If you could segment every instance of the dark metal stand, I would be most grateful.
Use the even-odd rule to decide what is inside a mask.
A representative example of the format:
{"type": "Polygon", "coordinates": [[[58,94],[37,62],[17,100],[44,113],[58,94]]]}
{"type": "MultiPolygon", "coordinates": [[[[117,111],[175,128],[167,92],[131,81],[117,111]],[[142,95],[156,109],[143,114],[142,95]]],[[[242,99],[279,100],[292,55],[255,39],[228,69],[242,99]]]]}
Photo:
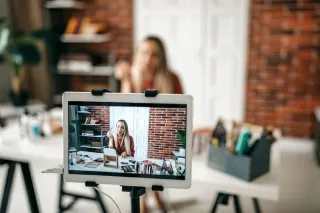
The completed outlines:
{"type": "MultiPolygon", "coordinates": [[[[218,193],[218,194],[211,212],[214,213],[218,212],[217,211],[217,208],[219,204],[225,205],[229,205],[228,204],[229,197],[233,197],[234,203],[234,207],[235,213],[242,213],[241,204],[238,195],[234,195],[223,193],[218,193]]],[[[254,207],[256,213],[261,213],[261,211],[258,199],[256,198],[252,198],[254,207]]]]}
{"type": "MultiPolygon", "coordinates": [[[[131,213],[140,213],[140,201],[139,197],[146,193],[145,192],[145,187],[144,187],[122,186],[122,191],[126,192],[130,192],[131,204],[131,213]]],[[[104,89],[93,89],[91,92],[93,96],[103,96],[105,92],[106,93],[111,92],[111,91],[104,89]]],[[[159,94],[158,90],[145,90],[144,92],[146,97],[155,97],[159,94]]],[[[84,184],[88,187],[97,187],[98,185],[97,183],[89,181],[88,181],[84,184]]],[[[163,187],[161,186],[152,186],[152,190],[155,191],[163,191],[163,187]]],[[[77,198],[76,196],[74,201],[74,203],[77,198]]],[[[102,206],[102,201],[101,204],[102,206]]],[[[72,202],[71,205],[73,204],[72,202]]]]}
{"type": "Polygon", "coordinates": [[[131,213],[140,213],[140,199],[139,199],[144,193],[145,195],[145,187],[136,187],[122,186],[122,191],[126,192],[130,192],[131,204],[131,213]]]}
{"type": "Polygon", "coordinates": [[[71,193],[64,190],[64,184],[63,175],[61,175],[60,178],[60,185],[59,204],[59,212],[62,213],[70,209],[75,204],[77,200],[82,199],[93,201],[98,203],[101,209],[101,211],[102,213],[106,213],[108,212],[98,191],[94,189],[95,196],[93,197],[71,193]],[[73,199],[68,205],[64,206],[62,204],[62,200],[64,196],[68,196],[73,198],[73,199]]]}
{"type": "MultiPolygon", "coordinates": [[[[122,186],[122,191],[125,192],[130,192],[131,204],[131,213],[140,213],[140,196],[144,195],[146,191],[145,187],[140,187],[126,186],[122,186]]],[[[97,183],[88,181],[86,183],[85,181],[85,186],[90,187],[97,187],[98,185],[97,183]]],[[[164,187],[155,185],[151,187],[153,191],[163,191],[164,187]]]]}
{"type": "Polygon", "coordinates": [[[28,163],[5,160],[1,160],[0,158],[0,165],[6,164],[8,165],[8,169],[5,186],[4,188],[2,200],[0,209],[0,213],[4,213],[7,212],[7,208],[9,201],[12,183],[13,181],[16,164],[20,164],[22,171],[24,179],[24,181],[27,193],[28,201],[29,199],[30,211],[33,213],[38,213],[40,212],[38,206],[35,192],[34,188],[31,174],[29,165],[28,163]]]}

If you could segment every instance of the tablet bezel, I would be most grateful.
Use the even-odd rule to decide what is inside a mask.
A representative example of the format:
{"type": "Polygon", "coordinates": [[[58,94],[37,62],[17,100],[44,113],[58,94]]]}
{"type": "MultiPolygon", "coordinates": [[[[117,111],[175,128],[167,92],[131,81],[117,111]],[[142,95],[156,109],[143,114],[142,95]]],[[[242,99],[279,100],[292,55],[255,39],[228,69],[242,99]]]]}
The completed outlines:
{"type": "Polygon", "coordinates": [[[191,184],[192,158],[192,135],[193,113],[193,100],[192,96],[188,95],[160,94],[155,97],[147,97],[142,93],[106,93],[101,96],[94,96],[89,92],[65,92],[62,97],[63,111],[63,123],[64,155],[63,164],[64,162],[64,171],[63,175],[66,182],[79,182],[84,183],[88,181],[96,182],[98,184],[109,184],[127,186],[151,187],[154,185],[159,185],[168,188],[190,188],[191,184]],[[69,133],[68,124],[68,101],[95,102],[131,103],[170,104],[187,104],[187,114],[186,129],[187,133],[186,140],[186,173],[185,180],[159,179],[154,178],[126,177],[102,175],[95,175],[70,174],[68,164],[68,155],[69,144],[68,131],[69,133]]]}

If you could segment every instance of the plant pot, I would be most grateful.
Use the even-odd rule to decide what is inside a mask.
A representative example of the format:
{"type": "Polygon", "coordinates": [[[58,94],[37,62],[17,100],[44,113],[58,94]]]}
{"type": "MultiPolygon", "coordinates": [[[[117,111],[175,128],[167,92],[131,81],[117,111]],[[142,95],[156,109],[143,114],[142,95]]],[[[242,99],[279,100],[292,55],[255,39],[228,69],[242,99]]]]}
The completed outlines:
{"type": "Polygon", "coordinates": [[[11,90],[10,89],[9,96],[9,97],[11,101],[14,106],[26,106],[28,101],[28,93],[26,91],[22,91],[18,94],[16,94],[11,90]]]}

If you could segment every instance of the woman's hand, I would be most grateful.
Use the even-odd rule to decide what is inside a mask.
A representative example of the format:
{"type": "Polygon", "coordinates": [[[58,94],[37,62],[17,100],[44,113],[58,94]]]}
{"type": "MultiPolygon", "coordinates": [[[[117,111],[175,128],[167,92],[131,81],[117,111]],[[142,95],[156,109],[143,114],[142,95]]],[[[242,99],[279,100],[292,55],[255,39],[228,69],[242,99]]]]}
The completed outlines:
{"type": "Polygon", "coordinates": [[[115,69],[115,78],[119,80],[126,80],[130,79],[131,73],[131,68],[130,64],[126,61],[120,61],[116,64],[115,69]]]}
{"type": "Polygon", "coordinates": [[[113,135],[111,131],[110,130],[107,132],[107,136],[109,139],[113,138],[113,135]]]}
{"type": "Polygon", "coordinates": [[[126,158],[127,155],[126,152],[124,152],[120,155],[124,158],[126,158]]]}

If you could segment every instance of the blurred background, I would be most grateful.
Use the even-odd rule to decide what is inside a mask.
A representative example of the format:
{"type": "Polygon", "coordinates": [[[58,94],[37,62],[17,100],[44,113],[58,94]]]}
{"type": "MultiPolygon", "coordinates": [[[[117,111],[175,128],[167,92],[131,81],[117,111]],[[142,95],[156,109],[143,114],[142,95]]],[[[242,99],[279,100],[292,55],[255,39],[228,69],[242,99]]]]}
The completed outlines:
{"type": "MultiPolygon", "coordinates": [[[[62,93],[66,91],[90,91],[94,88],[106,88],[114,92],[120,92],[120,81],[115,78],[114,68],[118,61],[123,60],[131,61],[133,53],[141,41],[148,35],[158,35],[164,42],[170,66],[180,79],[185,93],[194,96],[194,129],[212,129],[219,118],[242,121],[262,126],[273,126],[279,129],[283,138],[288,138],[298,144],[305,143],[307,147],[306,155],[314,166],[319,156],[317,145],[317,108],[320,104],[320,1],[316,0],[22,0],[0,0],[0,53],[4,53],[0,58],[0,116],[3,126],[8,125],[9,119],[20,113],[25,106],[33,112],[61,107],[62,93]]],[[[22,194],[24,189],[22,183],[14,189],[19,198],[12,194],[10,212],[29,212],[16,204],[23,200],[27,209],[27,200],[22,194]]],[[[39,192],[43,212],[55,212],[57,199],[39,192]]],[[[52,164],[44,164],[35,168],[39,190],[43,191],[39,183],[57,182],[58,178],[50,176],[41,176],[40,170],[52,164]]],[[[212,200],[194,206],[194,211],[210,212],[212,200]]],[[[263,205],[270,212],[274,212],[278,204],[267,200],[263,205]]],[[[2,167],[0,173],[5,184],[6,167],[2,167]]],[[[232,207],[227,207],[220,212],[232,212],[232,207]]],[[[172,196],[179,198],[184,191],[180,191],[172,196]]],[[[199,190],[192,188],[194,196],[198,196],[199,190]]],[[[246,200],[249,207],[245,212],[254,212],[246,200]]],[[[289,143],[286,147],[300,147],[289,143]]],[[[312,166],[302,164],[308,169],[312,166]]]]}
{"type": "MultiPolygon", "coordinates": [[[[273,125],[282,129],[284,135],[306,137],[313,135],[315,120],[313,111],[319,102],[318,66],[319,18],[319,6],[317,1],[299,0],[260,0],[222,1],[216,0],[201,2],[189,0],[159,1],[124,1],[93,0],[84,2],[62,1],[55,2],[35,0],[19,1],[1,1],[1,17],[6,20],[8,27],[14,32],[30,33],[41,30],[47,34],[45,40],[39,35],[36,39],[41,58],[35,66],[25,68],[25,80],[21,83],[29,98],[39,100],[49,106],[61,105],[61,94],[65,91],[89,91],[95,87],[102,87],[119,92],[119,82],[113,78],[113,67],[118,60],[130,60],[134,50],[145,36],[152,34],[159,36],[165,44],[170,66],[180,76],[185,93],[193,95],[195,100],[195,126],[199,127],[214,124],[219,116],[266,125],[273,125]]],[[[11,88],[9,74],[11,68],[2,64],[1,93],[0,100],[3,102],[10,101],[8,94],[11,88]]]]}

